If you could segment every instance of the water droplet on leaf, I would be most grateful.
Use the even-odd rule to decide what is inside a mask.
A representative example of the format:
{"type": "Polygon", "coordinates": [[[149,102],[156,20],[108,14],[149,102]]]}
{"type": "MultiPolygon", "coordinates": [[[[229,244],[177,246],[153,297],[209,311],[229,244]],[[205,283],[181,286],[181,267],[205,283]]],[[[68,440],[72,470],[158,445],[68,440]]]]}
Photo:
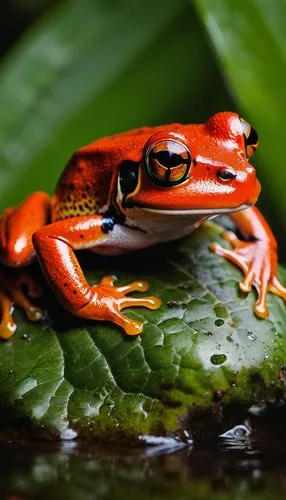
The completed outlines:
{"type": "Polygon", "coordinates": [[[211,356],[210,360],[213,365],[220,365],[224,363],[227,359],[227,356],[224,354],[215,354],[211,356]]]}
{"type": "Polygon", "coordinates": [[[223,325],[224,324],[224,320],[222,319],[218,319],[216,320],[215,321],[215,325],[218,326],[218,327],[223,325]]]}
{"type": "Polygon", "coordinates": [[[255,333],[250,331],[249,331],[247,335],[248,339],[254,341],[258,338],[257,337],[255,333]]]}

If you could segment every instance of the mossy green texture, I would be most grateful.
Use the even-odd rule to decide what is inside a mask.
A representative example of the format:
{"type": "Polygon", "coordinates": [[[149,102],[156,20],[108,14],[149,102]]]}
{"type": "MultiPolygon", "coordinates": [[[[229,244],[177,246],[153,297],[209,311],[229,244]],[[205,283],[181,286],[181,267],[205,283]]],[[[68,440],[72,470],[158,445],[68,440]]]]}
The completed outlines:
{"type": "Polygon", "coordinates": [[[142,252],[114,259],[91,258],[98,267],[86,265],[86,275],[91,283],[95,283],[105,274],[117,274],[120,283],[127,283],[135,279],[147,279],[152,293],[161,297],[164,305],[156,311],[139,309],[128,310],[127,314],[144,322],[144,331],[139,337],[127,337],[116,327],[107,323],[79,321],[61,311],[54,313],[52,309],[58,305],[47,297],[48,320],[35,324],[29,322],[17,311],[19,326],[15,336],[0,345],[0,395],[2,407],[15,421],[20,418],[33,427],[38,427],[61,436],[70,428],[80,435],[104,439],[120,436],[136,437],[145,434],[162,434],[179,432],[185,426],[192,429],[192,415],[211,413],[218,396],[222,408],[232,405],[248,405],[274,399],[279,392],[279,398],[283,397],[283,378],[280,370],[286,359],[286,309],[281,299],[269,294],[270,317],[265,321],[255,317],[252,311],[255,294],[243,295],[238,291],[238,283],[241,278],[241,272],[230,263],[210,252],[209,245],[214,240],[222,242],[219,227],[208,223],[187,238],[167,246],[154,247],[142,252]]]}

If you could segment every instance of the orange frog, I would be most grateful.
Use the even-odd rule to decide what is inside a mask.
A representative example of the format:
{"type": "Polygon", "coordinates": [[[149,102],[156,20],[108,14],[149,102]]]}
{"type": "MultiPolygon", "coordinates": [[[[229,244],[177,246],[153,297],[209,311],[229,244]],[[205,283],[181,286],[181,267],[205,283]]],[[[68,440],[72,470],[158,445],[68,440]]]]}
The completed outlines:
{"type": "MultiPolygon", "coordinates": [[[[114,276],[104,277],[98,285],[92,287],[87,283],[75,254],[76,250],[89,249],[100,254],[114,255],[177,239],[187,234],[206,219],[221,214],[229,214],[246,240],[241,242],[231,231],[223,235],[233,246],[232,251],[213,243],[211,249],[232,262],[242,270],[244,277],[239,286],[242,291],[248,292],[255,286],[258,296],[253,312],[262,319],[269,315],[266,300],[268,290],[286,300],[286,290],[277,278],[277,251],[275,238],[266,222],[254,205],[261,190],[255,170],[248,161],[259,144],[255,130],[235,113],[222,112],[216,114],[205,123],[188,125],[174,124],[135,130],[98,140],[80,149],[72,156],[59,181],[53,199],[43,192],[32,193],[19,207],[6,209],[0,220],[0,258],[4,265],[18,268],[26,266],[36,257],[39,261],[47,280],[58,298],[68,311],[82,318],[110,321],[119,325],[130,335],[142,332],[142,324],[123,315],[121,309],[132,306],[141,306],[156,310],[162,302],[156,297],[133,298],[125,296],[130,292],[148,290],[148,284],[140,280],[124,286],[114,286],[114,276]]],[[[0,274],[0,303],[2,314],[0,337],[7,338],[14,333],[16,326],[12,316],[14,304],[24,308],[30,320],[39,320],[43,313],[31,304],[22,291],[22,282],[27,282],[30,295],[38,295],[37,286],[22,273],[13,283],[3,265],[0,274]]]]}

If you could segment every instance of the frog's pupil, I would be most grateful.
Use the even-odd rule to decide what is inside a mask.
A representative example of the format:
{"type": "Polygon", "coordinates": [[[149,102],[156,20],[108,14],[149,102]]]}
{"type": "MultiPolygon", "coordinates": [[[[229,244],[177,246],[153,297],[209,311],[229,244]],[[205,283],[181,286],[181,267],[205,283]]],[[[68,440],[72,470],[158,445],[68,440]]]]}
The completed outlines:
{"type": "Polygon", "coordinates": [[[160,164],[167,168],[170,168],[178,166],[182,164],[183,163],[187,163],[187,162],[186,158],[185,160],[182,155],[176,153],[172,153],[171,151],[166,150],[164,151],[154,152],[152,155],[153,158],[157,160],[160,164]]]}

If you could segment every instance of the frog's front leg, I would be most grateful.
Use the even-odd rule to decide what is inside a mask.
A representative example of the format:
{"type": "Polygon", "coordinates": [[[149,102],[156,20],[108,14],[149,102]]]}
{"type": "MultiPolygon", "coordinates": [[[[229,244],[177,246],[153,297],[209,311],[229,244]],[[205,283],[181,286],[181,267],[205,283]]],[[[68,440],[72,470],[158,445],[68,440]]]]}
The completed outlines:
{"type": "Polygon", "coordinates": [[[32,234],[38,229],[48,222],[50,215],[50,200],[48,194],[41,192],[37,192],[29,196],[19,207],[6,209],[0,219],[0,260],[3,265],[0,270],[0,313],[1,317],[0,326],[0,338],[7,339],[15,332],[16,326],[13,316],[14,304],[25,310],[27,317],[31,320],[36,321],[40,319],[43,315],[41,310],[33,305],[26,296],[22,289],[23,284],[27,287],[29,296],[34,297],[40,295],[40,290],[38,286],[27,273],[21,270],[12,272],[7,270],[5,266],[16,268],[21,268],[28,265],[34,259],[35,253],[32,242],[32,234]]]}
{"type": "Polygon", "coordinates": [[[127,286],[115,287],[113,283],[116,277],[106,277],[97,285],[91,287],[87,282],[73,250],[93,248],[108,237],[108,232],[112,230],[114,223],[113,219],[96,216],[80,216],[65,220],[59,221],[38,230],[33,237],[34,247],[46,277],[56,295],[62,303],[71,313],[83,318],[95,320],[107,320],[121,326],[127,334],[132,335],[140,333],[143,327],[142,323],[128,319],[121,313],[121,309],[132,306],[141,306],[156,310],[162,302],[156,297],[133,298],[125,296],[130,292],[137,291],[144,291],[148,290],[148,283],[141,281],[136,281],[127,286]]]}
{"type": "Polygon", "coordinates": [[[280,297],[286,301],[286,289],[280,282],[277,276],[277,246],[275,238],[270,228],[264,218],[255,206],[242,211],[231,214],[231,218],[233,219],[241,233],[249,241],[241,241],[233,232],[225,232],[223,236],[226,240],[230,242],[235,249],[229,250],[216,243],[211,245],[211,249],[219,255],[223,256],[239,267],[243,272],[245,276],[239,285],[240,289],[244,292],[249,292],[253,285],[256,289],[258,294],[258,298],[254,306],[254,311],[256,315],[262,318],[266,318],[269,314],[267,303],[267,293],[270,292],[280,297]]]}

